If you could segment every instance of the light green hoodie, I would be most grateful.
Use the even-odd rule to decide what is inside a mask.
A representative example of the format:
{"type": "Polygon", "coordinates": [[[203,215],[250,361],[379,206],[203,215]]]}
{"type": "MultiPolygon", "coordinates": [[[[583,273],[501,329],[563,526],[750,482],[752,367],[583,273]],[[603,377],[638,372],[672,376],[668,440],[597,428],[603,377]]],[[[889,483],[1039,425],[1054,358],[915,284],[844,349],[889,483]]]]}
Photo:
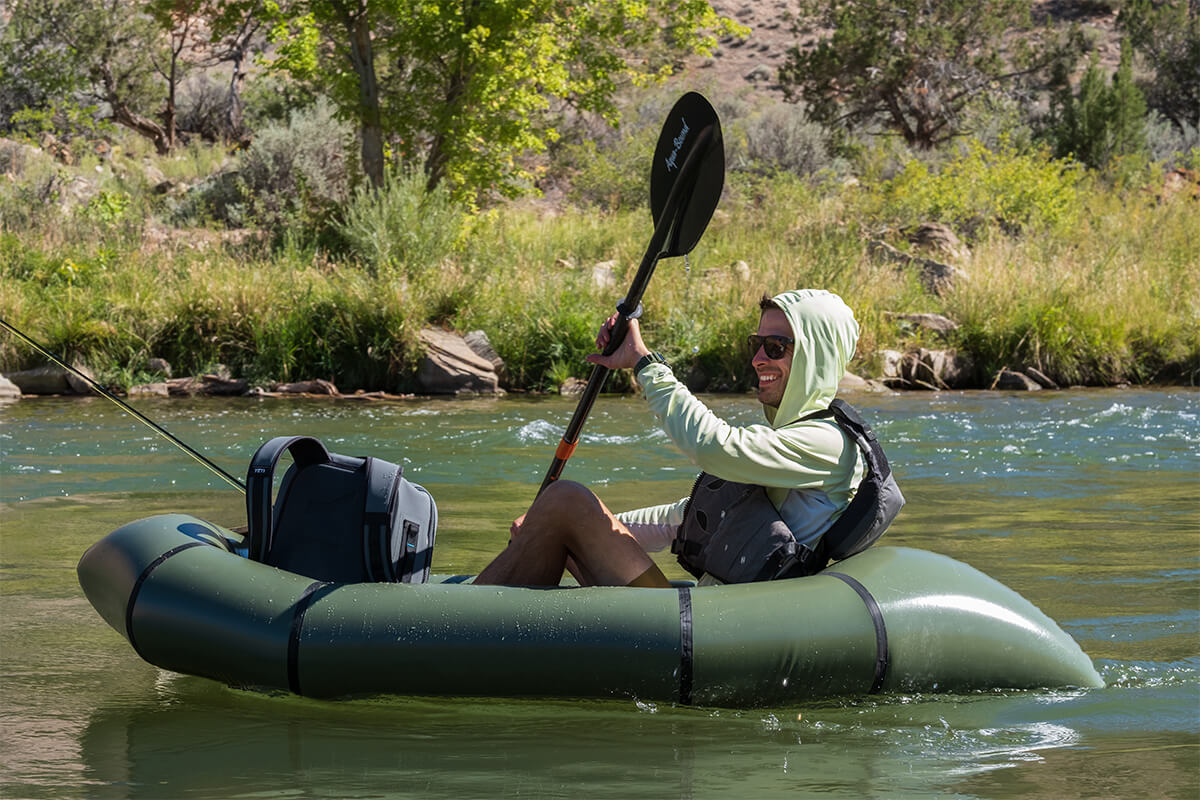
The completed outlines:
{"type": "MultiPolygon", "coordinates": [[[[821,290],[793,290],[772,298],[785,313],[795,337],[790,375],[779,408],[763,407],[768,422],[736,427],[717,417],[661,364],[649,364],[637,374],[648,403],[671,439],[701,470],[731,481],[762,485],[799,542],[812,545],[846,507],[865,470],[855,445],[830,419],[797,420],[806,414],[829,407],[856,347],[859,328],[851,310],[837,295],[821,290]]],[[[675,503],[635,510],[618,515],[648,551],[661,549],[669,543],[682,519],[687,497],[675,503]]]]}

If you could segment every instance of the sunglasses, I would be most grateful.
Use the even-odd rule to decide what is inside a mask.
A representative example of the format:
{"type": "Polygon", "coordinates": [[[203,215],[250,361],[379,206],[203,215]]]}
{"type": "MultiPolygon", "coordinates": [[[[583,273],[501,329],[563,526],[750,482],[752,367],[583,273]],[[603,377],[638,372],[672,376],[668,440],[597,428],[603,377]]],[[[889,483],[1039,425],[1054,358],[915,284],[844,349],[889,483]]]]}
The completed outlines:
{"type": "Polygon", "coordinates": [[[793,338],[779,335],[769,335],[765,336],[755,335],[749,335],[747,340],[752,358],[761,347],[769,359],[777,360],[782,359],[795,340],[793,338]]]}

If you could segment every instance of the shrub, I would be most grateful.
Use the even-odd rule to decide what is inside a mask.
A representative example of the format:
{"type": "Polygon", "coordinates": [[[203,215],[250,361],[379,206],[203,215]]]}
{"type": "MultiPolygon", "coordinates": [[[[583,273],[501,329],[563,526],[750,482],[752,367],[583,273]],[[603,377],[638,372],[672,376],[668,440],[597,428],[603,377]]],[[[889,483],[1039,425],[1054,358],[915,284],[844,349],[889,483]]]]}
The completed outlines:
{"type": "Polygon", "coordinates": [[[347,199],[350,191],[350,177],[347,165],[347,146],[353,136],[346,124],[334,118],[330,104],[323,99],[310,109],[294,113],[286,126],[276,125],[267,127],[257,134],[253,143],[239,158],[239,175],[246,192],[251,218],[267,229],[279,234],[288,226],[311,235],[323,233],[336,209],[347,199]]]}
{"type": "Polygon", "coordinates": [[[730,165],[732,169],[760,172],[784,171],[803,176],[813,175],[834,165],[831,150],[830,133],[823,126],[807,120],[801,106],[794,104],[777,104],[751,116],[740,126],[738,140],[744,140],[744,148],[734,147],[730,165]]]}
{"type": "Polygon", "coordinates": [[[1109,86],[1105,85],[1103,74],[1094,58],[1082,77],[1077,94],[1072,94],[1069,84],[1059,78],[1062,85],[1053,97],[1049,136],[1054,145],[1056,155],[1061,158],[1072,157],[1093,168],[1101,169],[1115,156],[1137,154],[1145,149],[1146,104],[1143,95],[1133,82],[1132,69],[1132,52],[1127,44],[1123,44],[1120,65],[1109,86]]]}
{"type": "Polygon", "coordinates": [[[377,274],[396,269],[410,277],[439,263],[453,251],[463,228],[465,209],[452,198],[449,189],[442,185],[427,193],[424,176],[414,170],[387,174],[384,186],[378,189],[368,185],[360,186],[351,196],[336,227],[348,247],[377,274]]]}
{"type": "Polygon", "coordinates": [[[1084,174],[1069,164],[1053,159],[1044,150],[1022,153],[1007,144],[993,151],[972,140],[964,153],[935,173],[922,162],[914,159],[908,162],[901,173],[885,184],[877,195],[863,196],[866,204],[879,203],[867,213],[886,224],[907,226],[926,221],[942,221],[962,231],[973,231],[984,225],[997,224],[1006,230],[1014,231],[1029,227],[1050,228],[1070,223],[1080,209],[1078,184],[1084,174]]]}

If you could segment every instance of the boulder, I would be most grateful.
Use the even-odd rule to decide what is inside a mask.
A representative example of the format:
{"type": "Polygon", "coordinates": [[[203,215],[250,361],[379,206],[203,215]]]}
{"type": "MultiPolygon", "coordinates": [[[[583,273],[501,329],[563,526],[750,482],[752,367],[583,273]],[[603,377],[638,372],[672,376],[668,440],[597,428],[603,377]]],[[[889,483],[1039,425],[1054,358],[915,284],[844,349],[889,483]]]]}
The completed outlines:
{"type": "Polygon", "coordinates": [[[1027,367],[1023,370],[1024,374],[1036,381],[1042,388],[1047,389],[1056,390],[1061,387],[1053,380],[1035,367],[1027,367]]]}
{"type": "Polygon", "coordinates": [[[968,274],[958,268],[929,259],[904,253],[886,242],[879,240],[869,240],[868,245],[869,251],[874,257],[893,262],[902,267],[915,267],[919,272],[919,277],[926,290],[932,294],[941,295],[950,289],[956,281],[966,279],[968,274]]]}
{"type": "Polygon", "coordinates": [[[840,381],[838,387],[838,393],[871,392],[877,392],[888,391],[888,387],[882,383],[855,375],[855,374],[847,372],[840,381]]]}
{"type": "Polygon", "coordinates": [[[506,383],[507,376],[505,363],[492,346],[486,332],[479,329],[466,334],[464,340],[470,349],[477,355],[490,362],[501,384],[506,383]]]}
{"type": "Polygon", "coordinates": [[[418,337],[427,350],[419,367],[417,379],[422,392],[430,394],[483,393],[499,393],[499,379],[491,363],[475,353],[461,336],[455,333],[434,328],[420,330],[418,337]]]}
{"type": "Polygon", "coordinates": [[[0,401],[19,399],[22,393],[20,388],[14,383],[3,375],[0,375],[0,401]]]}
{"type": "Polygon", "coordinates": [[[559,394],[563,396],[577,396],[581,394],[585,391],[587,385],[587,381],[574,377],[569,377],[559,386],[559,394]]]}
{"type": "Polygon", "coordinates": [[[903,355],[900,351],[892,350],[884,350],[879,353],[881,364],[881,377],[884,379],[901,379],[903,355]]]}
{"type": "Polygon", "coordinates": [[[198,394],[212,396],[238,396],[246,394],[249,388],[248,382],[243,379],[231,379],[224,368],[217,374],[207,374],[197,377],[185,377],[172,379],[166,382],[171,396],[189,396],[198,394]]]}
{"type": "Polygon", "coordinates": [[[886,316],[912,325],[916,327],[938,333],[945,333],[955,330],[959,327],[958,323],[942,315],[934,313],[901,313],[885,312],[886,316]]]}
{"type": "Polygon", "coordinates": [[[1005,368],[999,371],[992,382],[990,389],[1008,391],[1036,391],[1042,388],[1037,382],[1022,372],[1005,368]]]}
{"type": "Polygon", "coordinates": [[[155,357],[150,359],[147,363],[147,368],[150,372],[164,375],[169,378],[172,376],[172,368],[169,362],[164,359],[155,357]]]}
{"type": "Polygon", "coordinates": [[[131,386],[128,391],[129,397],[168,397],[171,393],[167,382],[153,382],[150,383],[131,386]]]}
{"type": "MultiPolygon", "coordinates": [[[[69,394],[86,394],[89,390],[88,383],[69,371],[57,365],[52,364],[36,368],[7,374],[7,378],[20,388],[21,393],[33,395],[69,394]]],[[[75,368],[92,378],[91,372],[86,366],[77,364],[75,368]]]]}
{"type": "Polygon", "coordinates": [[[935,350],[920,348],[906,353],[901,361],[901,378],[909,384],[932,389],[955,389],[970,388],[974,369],[972,364],[966,356],[959,355],[955,350],[935,350]]]}
{"type": "Polygon", "coordinates": [[[932,222],[922,223],[907,234],[908,241],[917,247],[939,251],[953,258],[961,259],[970,257],[970,251],[946,224],[932,222]]]}

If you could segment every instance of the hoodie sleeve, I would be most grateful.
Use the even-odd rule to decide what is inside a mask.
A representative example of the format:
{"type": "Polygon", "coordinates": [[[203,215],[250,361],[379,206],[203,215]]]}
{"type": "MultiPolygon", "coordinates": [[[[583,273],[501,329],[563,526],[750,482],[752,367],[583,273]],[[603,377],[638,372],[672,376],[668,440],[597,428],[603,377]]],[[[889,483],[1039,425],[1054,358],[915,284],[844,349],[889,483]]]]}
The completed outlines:
{"type": "Polygon", "coordinates": [[[794,489],[828,489],[847,485],[855,467],[857,454],[835,423],[821,419],[799,422],[777,430],[766,424],[734,426],[715,415],[680,382],[668,365],[653,363],[644,367],[637,375],[648,404],[675,445],[700,469],[728,480],[771,487],[794,489]]]}

